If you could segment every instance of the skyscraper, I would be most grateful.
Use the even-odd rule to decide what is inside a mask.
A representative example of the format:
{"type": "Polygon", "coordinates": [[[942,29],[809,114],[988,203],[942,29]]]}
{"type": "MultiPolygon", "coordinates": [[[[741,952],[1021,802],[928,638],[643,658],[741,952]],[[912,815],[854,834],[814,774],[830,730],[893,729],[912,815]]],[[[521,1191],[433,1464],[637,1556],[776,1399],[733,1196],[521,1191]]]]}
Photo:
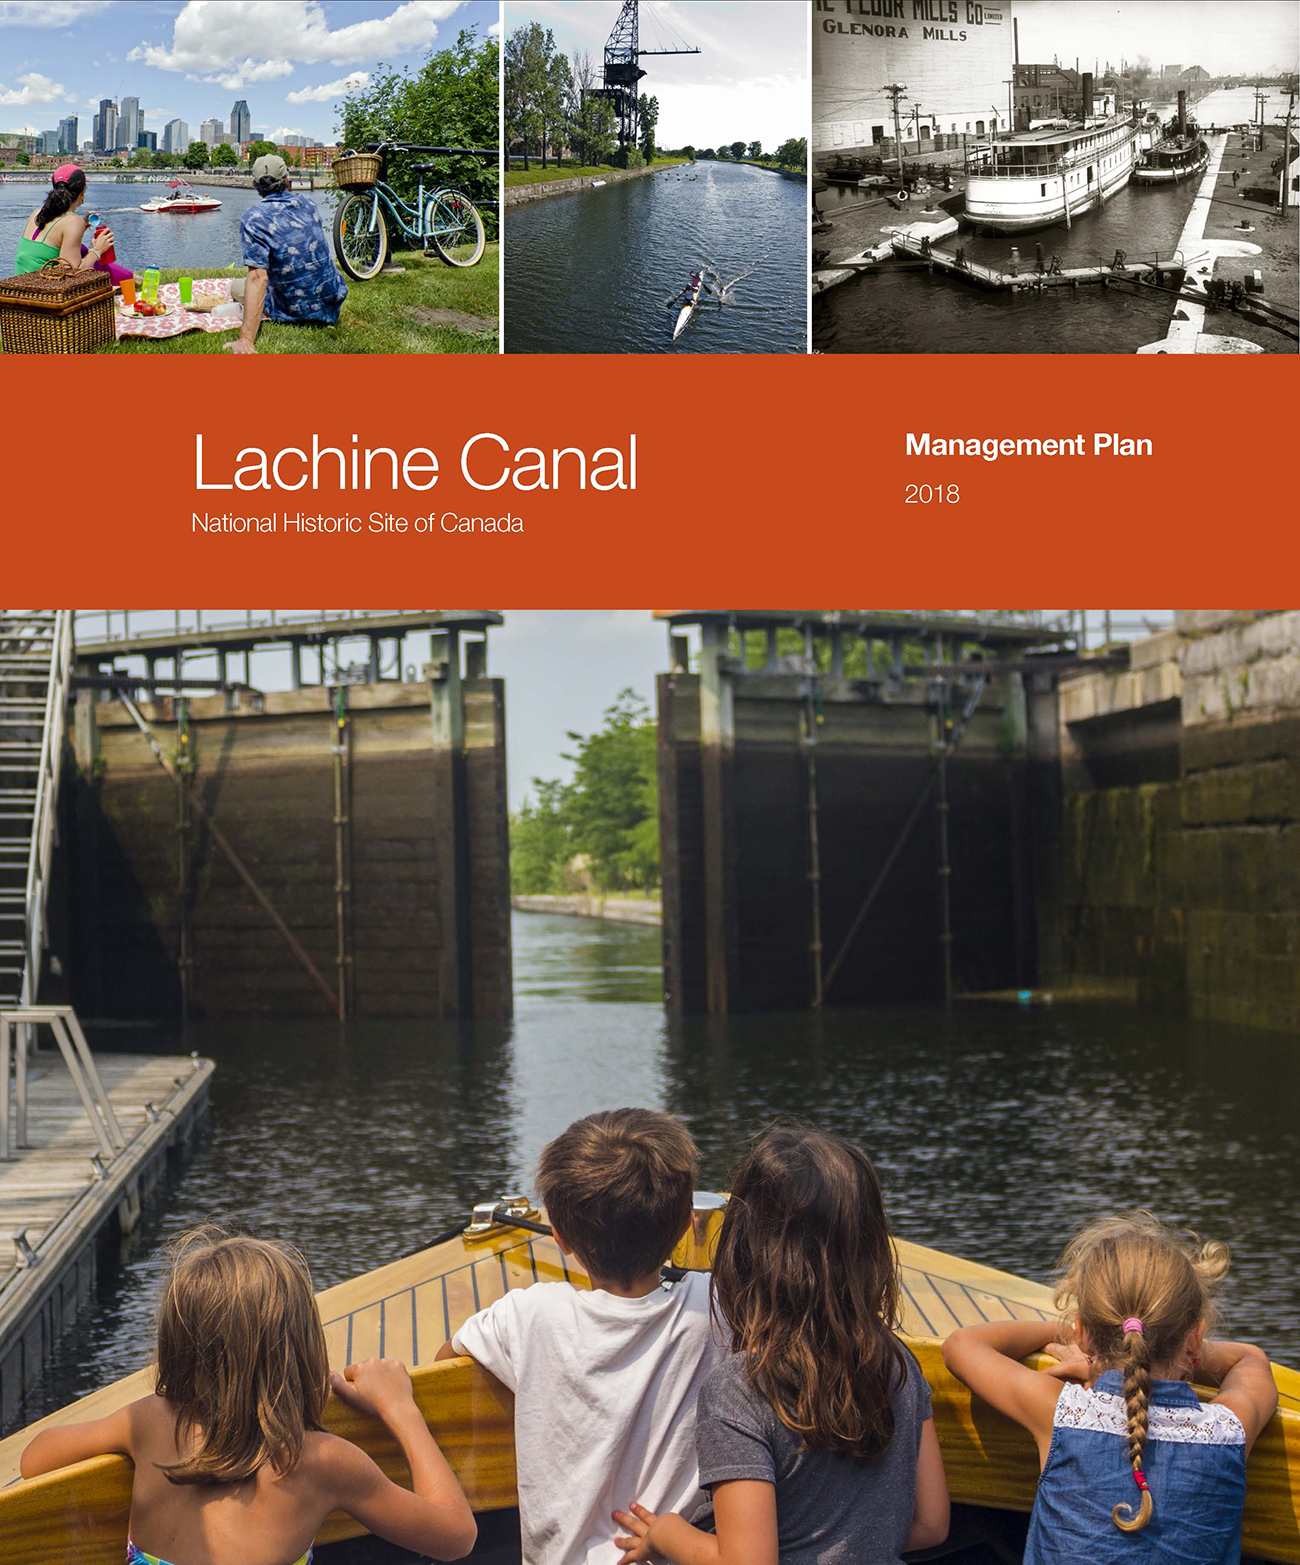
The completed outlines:
{"type": "Polygon", "coordinates": [[[165,153],[182,154],[187,150],[190,144],[190,137],[187,123],[178,118],[168,122],[164,128],[162,149],[165,153]]]}
{"type": "Polygon", "coordinates": [[[138,97],[124,97],[120,104],[116,143],[117,148],[135,149],[142,123],[138,97]]]}
{"type": "Polygon", "coordinates": [[[109,97],[100,101],[95,142],[95,153],[110,153],[116,148],[118,113],[116,102],[109,97]]]}
{"type": "Polygon", "coordinates": [[[141,130],[138,134],[137,147],[152,152],[157,150],[157,137],[156,132],[141,130]]]}
{"type": "Polygon", "coordinates": [[[43,131],[40,136],[40,152],[45,155],[57,154],[60,150],[60,133],[57,129],[43,131]]]}
{"type": "Polygon", "coordinates": [[[73,115],[62,119],[59,123],[59,141],[58,152],[64,154],[73,154],[79,150],[79,124],[77,115],[73,115]]]}
{"type": "Polygon", "coordinates": [[[237,145],[249,140],[251,132],[251,115],[246,101],[241,99],[235,103],[230,116],[230,132],[233,142],[237,145]]]}
{"type": "Polygon", "coordinates": [[[92,119],[92,135],[90,143],[90,150],[97,153],[99,151],[101,142],[101,117],[97,112],[92,119]]]}
{"type": "Polygon", "coordinates": [[[212,147],[216,145],[223,128],[220,120],[212,118],[202,122],[199,133],[199,138],[205,145],[212,147]]]}

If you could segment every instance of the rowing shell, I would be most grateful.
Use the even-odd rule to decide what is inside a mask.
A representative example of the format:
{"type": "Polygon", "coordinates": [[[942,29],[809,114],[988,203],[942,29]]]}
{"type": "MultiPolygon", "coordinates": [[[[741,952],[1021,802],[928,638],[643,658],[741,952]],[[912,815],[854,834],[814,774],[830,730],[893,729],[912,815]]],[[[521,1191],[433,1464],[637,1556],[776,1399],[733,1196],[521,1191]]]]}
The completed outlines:
{"type": "Polygon", "coordinates": [[[689,302],[681,307],[674,329],[673,338],[674,342],[685,328],[697,305],[703,283],[703,276],[691,294],[689,302]]]}
{"type": "MultiPolygon", "coordinates": [[[[333,1367],[372,1355],[400,1357],[410,1365],[417,1403],[477,1512],[506,1509],[517,1505],[512,1398],[467,1358],[433,1363],[437,1350],[468,1316],[511,1290],[547,1281],[588,1285],[551,1239],[501,1227],[476,1240],[452,1239],[318,1295],[333,1367]]],[[[1033,1505],[1039,1467],[1034,1442],[1024,1430],[973,1397],[943,1366],[940,1341],[957,1326],[990,1319],[1047,1319],[1054,1313],[1047,1288],[924,1247],[898,1242],[903,1298],[902,1332],[928,1380],[952,1499],[969,1504],[1026,1513],[1033,1505]]],[[[0,1442],[0,1527],[5,1565],[120,1565],[125,1549],[131,1490],[131,1465],[120,1457],[101,1457],[24,1483],[17,1474],[20,1453],[37,1429],[103,1415],[152,1390],[151,1373],[145,1369],[0,1442]]],[[[1283,1565],[1300,1565],[1300,1374],[1274,1365],[1281,1406],[1251,1451],[1244,1522],[1244,1553],[1283,1565]]],[[[325,1426],[364,1447],[397,1482],[410,1486],[402,1452],[380,1424],[330,1397],[325,1426]]],[[[318,1542],[354,1537],[364,1529],[338,1512],[327,1520],[318,1542]]],[[[678,1252],[682,1264],[701,1259],[678,1252]]]]}

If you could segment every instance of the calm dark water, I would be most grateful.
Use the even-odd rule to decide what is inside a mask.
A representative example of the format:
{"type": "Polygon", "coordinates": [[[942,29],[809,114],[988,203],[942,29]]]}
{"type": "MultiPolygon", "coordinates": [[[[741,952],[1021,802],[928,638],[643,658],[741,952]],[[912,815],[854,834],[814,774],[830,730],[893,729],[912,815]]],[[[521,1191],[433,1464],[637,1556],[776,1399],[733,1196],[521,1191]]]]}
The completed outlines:
{"type": "MultiPolygon", "coordinates": [[[[157,214],[140,212],[139,206],[167,192],[165,180],[184,176],[183,170],[166,175],[156,183],[119,184],[111,180],[90,178],[83,213],[97,212],[113,231],[118,260],[138,272],[146,268],[223,267],[240,262],[239,219],[243,212],[261,199],[251,189],[199,186],[200,192],[222,201],[219,210],[190,214],[157,214]]],[[[9,268],[27,220],[44,199],[44,187],[30,183],[0,183],[0,265],[9,268]]],[[[332,223],[334,192],[305,192],[321,207],[326,229],[332,223]]]]}
{"type": "MultiPolygon", "coordinates": [[[[515,915],[516,1019],[508,1026],[430,1024],[202,1024],[182,1041],[217,1059],[211,1132],[186,1173],[92,1309],[69,1334],[25,1412],[29,1420],[145,1363],[164,1241],[208,1218],[300,1244],[323,1287],[399,1256],[468,1213],[472,1202],[523,1185],[544,1142],[580,1113],[634,1102],[683,1114],[702,1147],[704,1183],[722,1187],[744,1138],[776,1114],[800,1114],[861,1142],[877,1162],[899,1234],[1042,1280],[1072,1227],[1102,1210],[1139,1203],[1234,1246],[1234,1267],[1223,1298],[1227,1330],[1259,1339],[1275,1357],[1300,1365],[1300,1227],[1298,1216],[1300,1059],[1292,1039],[1112,1009],[969,1008],[788,1014],[671,1023],[658,1001],[658,931],[550,916],[515,915]]],[[[157,1050],[181,1039],[134,1040],[157,1050]]]]}
{"type": "Polygon", "coordinates": [[[807,186],[753,166],[708,161],[506,210],[506,349],[513,353],[590,352],[803,353],[807,346],[807,186]],[[723,308],[705,301],[675,345],[671,339],[675,315],[664,302],[687,283],[691,269],[711,262],[724,284],[734,281],[734,301],[723,308]]]}

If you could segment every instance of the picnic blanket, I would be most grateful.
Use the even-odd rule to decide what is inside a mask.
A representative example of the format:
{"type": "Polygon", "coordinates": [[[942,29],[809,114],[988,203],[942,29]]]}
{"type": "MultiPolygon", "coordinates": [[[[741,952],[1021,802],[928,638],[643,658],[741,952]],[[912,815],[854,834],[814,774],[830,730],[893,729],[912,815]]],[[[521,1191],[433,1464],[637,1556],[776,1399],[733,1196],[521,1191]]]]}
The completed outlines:
{"type": "MultiPolygon", "coordinates": [[[[139,316],[125,306],[119,297],[115,313],[116,335],[119,340],[125,337],[156,339],[168,338],[193,329],[209,333],[241,328],[242,317],[214,317],[210,314],[187,310],[180,304],[178,283],[164,283],[159,288],[159,301],[168,307],[165,315],[148,317],[139,316]]],[[[230,279],[196,279],[193,283],[193,298],[200,299],[216,298],[219,302],[230,300],[230,279]]]]}

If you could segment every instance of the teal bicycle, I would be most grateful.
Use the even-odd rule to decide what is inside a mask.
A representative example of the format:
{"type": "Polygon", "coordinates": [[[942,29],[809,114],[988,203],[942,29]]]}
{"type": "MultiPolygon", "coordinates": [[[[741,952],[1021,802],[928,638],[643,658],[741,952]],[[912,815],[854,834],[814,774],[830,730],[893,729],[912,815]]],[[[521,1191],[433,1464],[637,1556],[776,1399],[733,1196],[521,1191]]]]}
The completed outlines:
{"type": "Polygon", "coordinates": [[[402,199],[384,180],[390,154],[472,155],[484,161],[498,158],[498,150],[423,146],[392,142],[365,144],[361,157],[350,149],[344,152],[334,167],[344,166],[345,176],[339,180],[349,191],[336,209],[333,228],[334,247],[340,268],[354,281],[363,282],[378,276],[389,258],[392,233],[405,245],[433,249],[444,263],[460,268],[476,265],[485,251],[485,231],[482,216],[467,192],[447,185],[426,190],[422,176],[438,174],[437,164],[411,164],[408,171],[421,176],[414,205],[402,199]],[[359,171],[363,176],[375,169],[376,156],[378,163],[376,176],[355,184],[345,182],[346,177],[359,171]]]}

